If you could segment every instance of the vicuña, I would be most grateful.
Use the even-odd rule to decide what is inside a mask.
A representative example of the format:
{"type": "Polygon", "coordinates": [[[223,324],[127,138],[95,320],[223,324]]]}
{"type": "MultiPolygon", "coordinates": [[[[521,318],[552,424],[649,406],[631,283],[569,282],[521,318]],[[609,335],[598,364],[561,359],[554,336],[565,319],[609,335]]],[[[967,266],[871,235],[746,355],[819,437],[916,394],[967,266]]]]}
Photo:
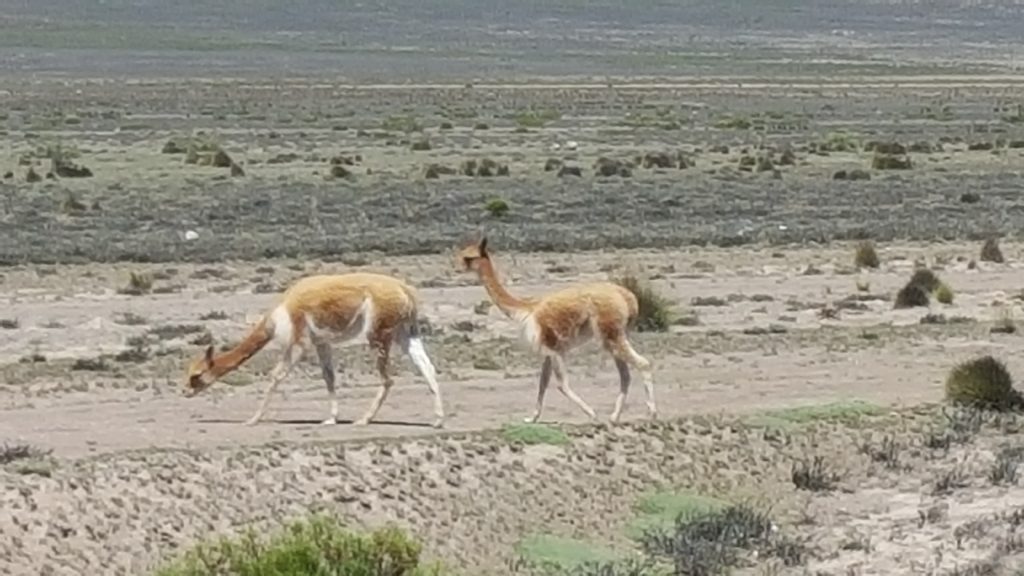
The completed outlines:
{"type": "Polygon", "coordinates": [[[518,298],[510,294],[499,280],[484,238],[461,249],[458,255],[458,265],[466,271],[475,271],[493,302],[504,314],[521,325],[523,339],[543,357],[535,412],[525,421],[532,423],[540,419],[546,391],[553,372],[559,390],[593,420],[597,417],[592,408],[573,391],[568,382],[565,357],[570,350],[596,337],[613,358],[620,377],[620,388],[610,420],[615,424],[620,418],[631,381],[630,364],[641,372],[646,392],[648,412],[653,419],[657,416],[650,362],[634,350],[627,337],[627,331],[638,315],[638,301],[633,293],[620,285],[608,282],[591,283],[569,287],[537,298],[518,298]]]}
{"type": "Polygon", "coordinates": [[[444,413],[435,369],[426,352],[418,331],[418,296],[411,286],[393,277],[368,273],[353,273],[340,275],[318,275],[300,279],[284,292],[274,306],[238,345],[220,355],[215,354],[212,344],[188,369],[184,395],[191,397],[204,390],[220,378],[236,369],[272,341],[283,346],[283,356],[273,369],[259,407],[246,424],[253,425],[262,419],[275,388],[311,347],[316,351],[330,399],[330,415],[323,424],[337,423],[338,409],[331,344],[364,337],[377,355],[377,367],[382,383],[369,409],[355,424],[364,426],[375,417],[393,384],[387,370],[391,348],[394,342],[407,354],[425,379],[433,396],[436,428],[443,425],[444,413]]]}

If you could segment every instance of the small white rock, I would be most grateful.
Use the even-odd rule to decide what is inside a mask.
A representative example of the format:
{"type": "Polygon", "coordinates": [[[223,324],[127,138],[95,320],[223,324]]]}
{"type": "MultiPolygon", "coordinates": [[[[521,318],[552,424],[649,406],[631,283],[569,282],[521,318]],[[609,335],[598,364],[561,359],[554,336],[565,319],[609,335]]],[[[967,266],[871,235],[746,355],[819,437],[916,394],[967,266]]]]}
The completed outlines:
{"type": "Polygon", "coordinates": [[[184,239],[187,241],[198,239],[199,236],[198,233],[193,230],[187,230],[184,235],[184,239]]]}

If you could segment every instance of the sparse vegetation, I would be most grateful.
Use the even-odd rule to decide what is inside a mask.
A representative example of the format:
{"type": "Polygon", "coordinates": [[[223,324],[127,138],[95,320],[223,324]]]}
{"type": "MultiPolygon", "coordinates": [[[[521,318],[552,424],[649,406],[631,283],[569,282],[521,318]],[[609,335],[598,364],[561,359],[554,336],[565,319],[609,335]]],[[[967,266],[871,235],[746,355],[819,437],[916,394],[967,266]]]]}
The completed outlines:
{"type": "Polygon", "coordinates": [[[836,473],[828,469],[822,456],[815,456],[810,461],[804,460],[794,463],[791,472],[791,480],[797,489],[810,491],[832,491],[840,477],[836,473]]]}
{"type": "Polygon", "coordinates": [[[787,566],[795,566],[803,563],[806,551],[803,545],[778,533],[775,524],[767,514],[745,504],[739,504],[692,515],[680,515],[671,531],[649,531],[642,539],[644,550],[656,558],[665,559],[671,564],[676,574],[720,574],[740,562],[741,554],[756,550],[759,556],[777,557],[787,566]]]}
{"type": "Polygon", "coordinates": [[[31,445],[22,443],[11,444],[5,443],[0,446],[0,467],[21,460],[40,459],[48,456],[50,451],[41,449],[31,445]]]}

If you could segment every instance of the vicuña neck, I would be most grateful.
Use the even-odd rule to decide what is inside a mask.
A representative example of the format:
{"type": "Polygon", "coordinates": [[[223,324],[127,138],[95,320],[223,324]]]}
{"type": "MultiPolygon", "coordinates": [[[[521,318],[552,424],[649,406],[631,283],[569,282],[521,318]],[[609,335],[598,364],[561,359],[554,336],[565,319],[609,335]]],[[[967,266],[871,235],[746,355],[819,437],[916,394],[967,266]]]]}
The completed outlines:
{"type": "Polygon", "coordinates": [[[488,294],[497,307],[508,317],[514,317],[519,313],[529,310],[530,304],[526,301],[511,295],[505,288],[498,279],[493,264],[489,258],[483,258],[478,263],[478,274],[488,294]]]}
{"type": "Polygon", "coordinates": [[[236,346],[213,359],[213,373],[218,378],[233,371],[257,353],[270,341],[271,331],[267,325],[266,320],[261,320],[253,330],[236,346]]]}

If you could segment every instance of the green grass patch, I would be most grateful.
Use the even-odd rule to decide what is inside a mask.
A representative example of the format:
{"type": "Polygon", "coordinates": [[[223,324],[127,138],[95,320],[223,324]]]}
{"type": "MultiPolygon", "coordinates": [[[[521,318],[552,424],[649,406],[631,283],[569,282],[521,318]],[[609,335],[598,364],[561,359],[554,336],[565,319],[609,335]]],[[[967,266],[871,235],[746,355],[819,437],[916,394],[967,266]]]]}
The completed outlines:
{"type": "Polygon", "coordinates": [[[763,412],[743,419],[745,423],[752,426],[785,428],[798,426],[819,421],[832,421],[853,422],[865,417],[881,415],[884,411],[881,407],[867,402],[859,401],[850,401],[797,407],[763,412]]]}
{"type": "Polygon", "coordinates": [[[661,529],[668,530],[672,528],[679,516],[689,517],[724,509],[729,503],[716,498],[685,491],[658,491],[646,495],[640,498],[635,507],[637,515],[629,524],[626,530],[629,537],[633,539],[639,539],[649,530],[661,529]]]}
{"type": "Polygon", "coordinates": [[[559,446],[569,444],[571,440],[564,431],[553,427],[541,424],[517,423],[504,424],[501,430],[501,436],[508,442],[530,445],[546,444],[559,446]]]}
{"type": "Polygon", "coordinates": [[[622,559],[623,555],[607,547],[589,542],[558,536],[543,534],[536,534],[524,538],[517,546],[517,554],[529,563],[544,568],[552,569],[571,570],[589,563],[613,563],[622,559]]]}

